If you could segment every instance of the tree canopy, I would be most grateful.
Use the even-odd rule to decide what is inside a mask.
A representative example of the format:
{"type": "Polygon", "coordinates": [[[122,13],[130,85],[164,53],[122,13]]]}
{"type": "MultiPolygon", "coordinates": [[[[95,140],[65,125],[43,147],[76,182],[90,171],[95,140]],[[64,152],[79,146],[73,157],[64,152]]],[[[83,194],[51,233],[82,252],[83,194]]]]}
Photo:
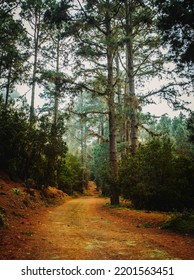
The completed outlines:
{"type": "Polygon", "coordinates": [[[194,49],[194,20],[193,22],[194,14],[194,4],[192,0],[183,0],[185,1],[177,0],[173,0],[169,1],[156,1],[159,11],[159,21],[158,25],[163,34],[163,38],[165,42],[169,43],[172,50],[172,55],[175,61],[175,62],[186,63],[194,63],[194,59],[193,55],[194,49]]]}

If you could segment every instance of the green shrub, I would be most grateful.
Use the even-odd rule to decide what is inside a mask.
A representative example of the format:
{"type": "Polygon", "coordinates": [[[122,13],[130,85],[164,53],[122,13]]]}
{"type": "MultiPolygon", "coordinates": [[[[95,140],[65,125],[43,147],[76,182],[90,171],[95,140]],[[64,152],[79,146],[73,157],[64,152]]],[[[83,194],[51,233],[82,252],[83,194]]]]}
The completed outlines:
{"type": "Polygon", "coordinates": [[[177,232],[183,233],[194,234],[194,213],[189,212],[185,211],[187,212],[179,213],[175,213],[171,215],[170,219],[163,224],[161,228],[164,229],[170,229],[177,232]]]}
{"type": "Polygon", "coordinates": [[[0,215],[0,226],[3,226],[5,223],[5,218],[3,214],[1,212],[0,215]]]}
{"type": "Polygon", "coordinates": [[[29,121],[28,115],[25,108],[16,109],[11,105],[5,111],[5,106],[0,99],[0,169],[6,170],[12,178],[18,177],[26,181],[26,178],[31,178],[31,182],[27,182],[27,185],[31,186],[33,180],[33,186],[38,187],[44,185],[52,185],[57,186],[57,178],[61,172],[67,150],[66,144],[63,138],[64,131],[65,131],[63,122],[60,121],[53,133],[53,125],[50,119],[47,117],[42,116],[35,119],[35,124],[32,126],[29,121]]]}
{"type": "Polygon", "coordinates": [[[17,188],[13,188],[13,192],[17,195],[21,195],[21,191],[17,188]]]}
{"type": "Polygon", "coordinates": [[[184,155],[177,155],[171,142],[169,139],[155,139],[145,144],[140,146],[135,156],[129,155],[121,164],[119,172],[119,182],[124,198],[130,199],[135,207],[141,209],[171,211],[174,209],[181,211],[186,208],[190,209],[194,208],[194,160],[192,156],[184,155]]]}
{"type": "Polygon", "coordinates": [[[72,196],[73,192],[77,192],[82,193],[83,189],[82,188],[84,184],[83,180],[82,179],[83,175],[82,171],[83,172],[81,165],[80,159],[76,156],[72,155],[73,154],[68,153],[66,157],[65,163],[64,163],[62,171],[58,179],[59,188],[68,194],[72,196]]]}
{"type": "Polygon", "coordinates": [[[109,165],[109,144],[105,142],[98,144],[96,144],[92,151],[92,159],[90,162],[90,166],[89,166],[95,182],[98,187],[102,192],[103,197],[104,196],[110,196],[110,185],[112,184],[111,179],[109,165]]]}

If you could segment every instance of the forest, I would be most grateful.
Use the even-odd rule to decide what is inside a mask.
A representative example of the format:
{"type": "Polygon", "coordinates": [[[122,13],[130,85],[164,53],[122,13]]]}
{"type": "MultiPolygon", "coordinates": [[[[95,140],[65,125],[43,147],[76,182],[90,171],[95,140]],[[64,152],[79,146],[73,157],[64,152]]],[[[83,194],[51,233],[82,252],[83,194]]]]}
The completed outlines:
{"type": "Polygon", "coordinates": [[[12,179],[19,178],[29,187],[40,189],[44,186],[53,186],[70,195],[81,194],[90,180],[94,181],[104,197],[109,197],[111,206],[119,205],[122,199],[129,200],[135,209],[167,211],[189,211],[194,209],[194,114],[192,101],[194,90],[194,4],[192,0],[75,0],[1,0],[0,15],[0,170],[7,172],[12,179]],[[166,104],[174,114],[160,113],[162,104],[166,104]],[[156,108],[155,112],[151,111],[152,105],[156,108]]]}

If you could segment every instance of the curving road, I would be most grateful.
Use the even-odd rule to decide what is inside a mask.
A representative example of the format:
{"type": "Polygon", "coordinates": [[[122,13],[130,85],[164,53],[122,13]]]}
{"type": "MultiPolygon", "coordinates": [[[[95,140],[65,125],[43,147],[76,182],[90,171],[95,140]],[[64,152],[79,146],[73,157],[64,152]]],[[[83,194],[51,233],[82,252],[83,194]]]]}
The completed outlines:
{"type": "Polygon", "coordinates": [[[92,260],[99,259],[104,260],[108,259],[112,260],[123,259],[194,259],[194,239],[191,237],[182,236],[161,230],[157,227],[152,228],[138,227],[137,222],[139,221],[138,212],[123,210],[111,209],[105,206],[106,200],[98,197],[84,197],[71,200],[60,206],[50,209],[41,217],[38,228],[29,241],[28,250],[28,258],[35,259],[58,259],[81,260],[88,259],[92,260]]]}

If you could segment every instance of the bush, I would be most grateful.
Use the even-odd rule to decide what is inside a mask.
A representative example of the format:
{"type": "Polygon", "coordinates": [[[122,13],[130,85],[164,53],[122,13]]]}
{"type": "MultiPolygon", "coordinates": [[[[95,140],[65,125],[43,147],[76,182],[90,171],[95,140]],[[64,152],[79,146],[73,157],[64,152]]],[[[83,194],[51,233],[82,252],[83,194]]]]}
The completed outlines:
{"type": "Polygon", "coordinates": [[[186,211],[182,212],[184,213],[173,213],[168,221],[167,221],[162,225],[162,229],[170,229],[177,232],[183,233],[194,234],[194,213],[186,211]]]}
{"type": "Polygon", "coordinates": [[[13,192],[17,195],[19,195],[17,196],[21,195],[21,191],[17,188],[13,188],[13,192]]]}
{"type": "Polygon", "coordinates": [[[0,215],[0,226],[3,226],[5,223],[5,219],[3,214],[1,212],[0,215]]]}
{"type": "Polygon", "coordinates": [[[110,191],[111,179],[109,165],[109,145],[106,141],[102,143],[98,144],[97,143],[93,149],[92,154],[93,152],[93,158],[90,162],[90,169],[96,184],[101,191],[103,196],[110,196],[110,191]]]}
{"type": "Polygon", "coordinates": [[[122,164],[120,168],[119,181],[122,192],[124,197],[131,200],[136,208],[152,210],[170,211],[176,209],[181,211],[186,208],[194,208],[194,191],[193,187],[194,183],[194,161],[192,157],[181,155],[177,155],[174,150],[171,141],[168,139],[155,139],[139,147],[137,154],[133,157],[129,155],[122,164]]]}
{"type": "Polygon", "coordinates": [[[29,122],[28,117],[23,108],[17,110],[13,107],[10,106],[8,110],[4,108],[4,104],[0,102],[0,169],[6,170],[12,178],[18,177],[26,181],[27,178],[31,178],[36,186],[51,185],[57,186],[57,176],[60,176],[61,168],[63,164],[67,150],[66,144],[63,139],[64,129],[62,124],[56,128],[54,134],[52,127],[53,125],[49,118],[44,117],[38,118],[33,126],[29,122]]]}
{"type": "Polygon", "coordinates": [[[84,183],[87,184],[87,182],[83,182],[82,178],[83,176],[83,171],[81,165],[81,163],[78,157],[71,154],[67,154],[65,162],[63,166],[62,171],[58,179],[59,188],[68,194],[72,196],[73,192],[77,192],[82,193],[83,189],[82,188],[84,184],[84,183]]]}

